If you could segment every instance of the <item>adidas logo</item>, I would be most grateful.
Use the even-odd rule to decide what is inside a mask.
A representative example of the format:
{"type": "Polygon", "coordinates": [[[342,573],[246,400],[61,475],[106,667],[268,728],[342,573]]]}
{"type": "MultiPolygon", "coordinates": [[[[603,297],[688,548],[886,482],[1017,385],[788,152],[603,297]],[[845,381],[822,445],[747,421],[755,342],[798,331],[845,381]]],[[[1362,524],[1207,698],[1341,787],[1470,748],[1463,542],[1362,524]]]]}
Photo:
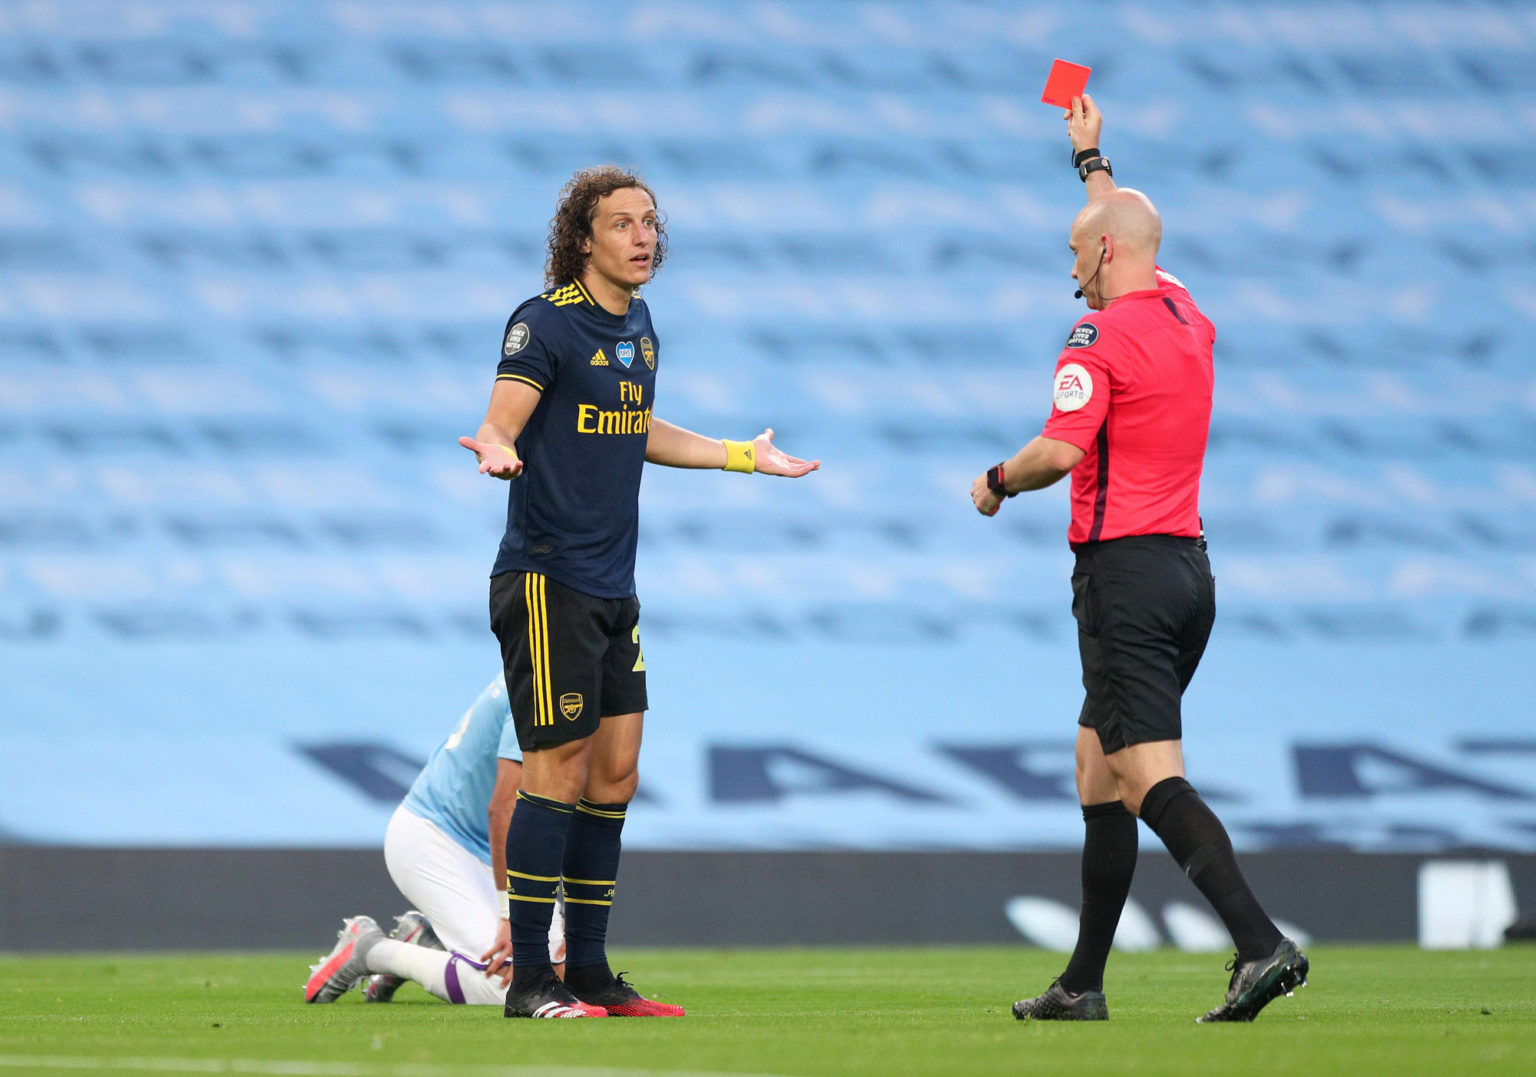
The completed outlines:
{"type": "Polygon", "coordinates": [[[607,357],[601,347],[590,359],[590,366],[606,366],[610,365],[607,357]]]}
{"type": "Polygon", "coordinates": [[[535,1018],[580,1018],[590,1016],[606,1016],[606,1013],[590,1014],[580,1009],[565,1005],[557,1001],[550,1001],[539,1007],[530,1015],[535,1018]]]}

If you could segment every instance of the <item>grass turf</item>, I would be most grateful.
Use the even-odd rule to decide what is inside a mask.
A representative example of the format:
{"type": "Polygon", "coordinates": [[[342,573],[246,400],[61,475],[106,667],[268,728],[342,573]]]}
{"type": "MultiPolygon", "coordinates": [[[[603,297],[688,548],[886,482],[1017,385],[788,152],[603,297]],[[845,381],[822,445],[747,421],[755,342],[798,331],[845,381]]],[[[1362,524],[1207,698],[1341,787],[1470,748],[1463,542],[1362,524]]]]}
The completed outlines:
{"type": "Polygon", "coordinates": [[[1251,1025],[1196,1026],[1192,1019],[1221,999],[1226,983],[1222,956],[1165,952],[1113,956],[1107,988],[1112,1020],[1093,1024],[1017,1023],[1008,1012],[1012,999],[1044,989],[1061,964],[1061,956],[1023,948],[804,950],[636,950],[614,955],[645,993],[689,1006],[682,1020],[505,1021],[495,1007],[449,1007],[408,984],[390,1006],[366,1006],[356,992],[329,1006],[303,1005],[300,988],[313,954],[0,955],[0,1075],[85,1070],[104,1073],[243,1073],[330,1077],[488,1077],[493,1074],[587,1077],[618,1073],[819,1075],[1040,1073],[1045,1074],[1372,1074],[1536,1074],[1536,951],[1529,949],[1429,954],[1405,947],[1312,947],[1312,984],[1291,999],[1279,998],[1251,1025]]]}

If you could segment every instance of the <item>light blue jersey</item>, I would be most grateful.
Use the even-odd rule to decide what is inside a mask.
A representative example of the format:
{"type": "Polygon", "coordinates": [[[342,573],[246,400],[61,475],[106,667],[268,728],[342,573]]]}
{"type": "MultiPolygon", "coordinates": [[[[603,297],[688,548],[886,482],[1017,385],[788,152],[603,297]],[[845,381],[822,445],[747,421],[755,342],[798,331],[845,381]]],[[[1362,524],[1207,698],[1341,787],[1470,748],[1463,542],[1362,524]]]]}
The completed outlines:
{"type": "Polygon", "coordinates": [[[454,732],[435,750],[409,790],[403,805],[408,811],[431,822],[487,865],[491,864],[487,810],[495,784],[499,758],[521,760],[504,677],[498,676],[466,711],[454,732]]]}

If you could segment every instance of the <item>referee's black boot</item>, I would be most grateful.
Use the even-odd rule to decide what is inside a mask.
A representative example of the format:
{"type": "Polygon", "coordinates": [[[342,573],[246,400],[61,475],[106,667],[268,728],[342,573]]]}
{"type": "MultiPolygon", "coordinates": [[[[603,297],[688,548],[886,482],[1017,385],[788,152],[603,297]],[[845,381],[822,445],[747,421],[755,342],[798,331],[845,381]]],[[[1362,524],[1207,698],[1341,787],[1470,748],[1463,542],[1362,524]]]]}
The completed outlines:
{"type": "Polygon", "coordinates": [[[1266,957],[1243,962],[1236,957],[1229,966],[1233,971],[1226,997],[1223,1003],[1196,1020],[1200,1023],[1225,1022],[1251,1022],[1268,1002],[1281,995],[1291,996],[1296,988],[1305,986],[1309,967],[1308,959],[1291,939],[1282,939],[1273,953],[1266,957]]]}
{"type": "Polygon", "coordinates": [[[1102,991],[1088,990],[1074,996],[1062,988],[1058,979],[1041,995],[1032,999],[1021,1000],[1013,1004],[1012,1011],[1017,1020],[1107,1020],[1109,1015],[1105,996],[1102,991]]]}

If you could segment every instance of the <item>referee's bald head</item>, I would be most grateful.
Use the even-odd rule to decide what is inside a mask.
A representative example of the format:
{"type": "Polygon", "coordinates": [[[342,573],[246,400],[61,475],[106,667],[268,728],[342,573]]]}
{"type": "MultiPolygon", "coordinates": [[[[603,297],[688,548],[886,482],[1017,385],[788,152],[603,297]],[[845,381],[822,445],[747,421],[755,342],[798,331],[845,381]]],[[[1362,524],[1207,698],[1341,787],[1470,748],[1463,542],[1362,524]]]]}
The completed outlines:
{"type": "Polygon", "coordinates": [[[1074,222],[1071,237],[1074,248],[1079,249],[1103,236],[1112,236],[1118,249],[1129,254],[1154,260],[1160,246],[1162,227],[1160,214],[1147,196],[1132,188],[1119,188],[1104,197],[1091,202],[1081,210],[1074,222]]]}

